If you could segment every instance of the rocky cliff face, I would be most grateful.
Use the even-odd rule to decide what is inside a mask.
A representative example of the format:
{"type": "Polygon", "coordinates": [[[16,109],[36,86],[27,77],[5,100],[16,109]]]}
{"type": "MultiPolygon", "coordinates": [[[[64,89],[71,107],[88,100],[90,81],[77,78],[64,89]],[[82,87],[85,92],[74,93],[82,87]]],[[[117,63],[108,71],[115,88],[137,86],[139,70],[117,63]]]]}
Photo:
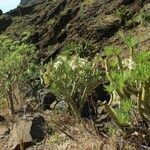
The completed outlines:
{"type": "Polygon", "coordinates": [[[103,47],[112,43],[122,47],[122,41],[118,33],[121,31],[126,35],[132,34],[136,36],[141,42],[140,49],[143,45],[145,50],[149,48],[149,37],[146,31],[150,31],[150,23],[147,23],[147,25],[141,28],[142,20],[135,21],[136,16],[140,15],[144,11],[148,15],[149,4],[149,0],[133,0],[129,1],[125,0],[95,0],[91,1],[83,0],[22,0],[21,3],[23,6],[15,9],[1,16],[0,21],[0,25],[4,27],[0,29],[0,33],[4,33],[12,36],[16,38],[20,37],[24,32],[30,32],[30,42],[34,44],[38,47],[39,53],[39,59],[45,59],[47,62],[51,57],[54,58],[63,48],[63,47],[71,41],[82,42],[80,41],[85,41],[89,44],[92,45],[92,49],[90,51],[91,55],[93,55],[98,52],[98,53],[103,51],[103,47]],[[38,2],[34,5],[24,5],[32,2],[38,2]]]}
{"type": "Polygon", "coordinates": [[[24,5],[37,3],[35,2],[38,0],[21,0],[20,5],[24,5]]]}

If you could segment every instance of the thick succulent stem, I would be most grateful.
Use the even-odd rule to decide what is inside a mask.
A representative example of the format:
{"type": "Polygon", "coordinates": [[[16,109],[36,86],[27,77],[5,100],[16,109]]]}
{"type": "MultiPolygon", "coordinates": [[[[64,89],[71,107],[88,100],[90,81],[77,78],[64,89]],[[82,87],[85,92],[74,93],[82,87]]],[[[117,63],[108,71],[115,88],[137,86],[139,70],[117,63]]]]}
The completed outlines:
{"type": "Polygon", "coordinates": [[[80,120],[81,118],[81,116],[79,110],[77,108],[76,104],[72,102],[68,102],[68,104],[73,116],[77,118],[76,119],[80,120]]]}
{"type": "Polygon", "coordinates": [[[111,118],[116,125],[117,126],[123,131],[124,131],[124,127],[123,126],[120,122],[115,113],[112,109],[111,106],[108,105],[107,102],[104,102],[103,104],[107,113],[111,118]]]}
{"type": "Polygon", "coordinates": [[[108,56],[105,60],[105,64],[106,74],[107,77],[111,84],[113,81],[109,68],[108,61],[108,56]]]}
{"type": "Polygon", "coordinates": [[[116,89],[117,94],[119,95],[120,99],[126,99],[127,97],[122,89],[116,89]]]}
{"type": "Polygon", "coordinates": [[[142,98],[144,95],[142,92],[142,85],[140,85],[140,89],[138,98],[137,107],[138,110],[141,118],[145,121],[147,121],[147,119],[144,115],[143,112],[144,114],[142,106],[143,104],[142,98]]]}
{"type": "Polygon", "coordinates": [[[133,59],[134,50],[133,47],[130,47],[130,57],[132,61],[133,59]]]}
{"type": "Polygon", "coordinates": [[[8,98],[9,102],[10,110],[11,115],[13,115],[15,110],[14,111],[14,106],[13,95],[12,88],[10,86],[8,93],[8,98]]]}
{"type": "MultiPolygon", "coordinates": [[[[110,84],[112,84],[114,82],[110,72],[111,73],[109,68],[108,57],[105,59],[105,69],[106,69],[106,75],[109,81],[110,81],[110,84]]],[[[125,94],[124,94],[123,90],[120,90],[118,89],[116,91],[117,92],[120,98],[125,98],[125,94]]],[[[120,65],[122,65],[120,64],[120,65]]],[[[120,66],[121,67],[121,66],[120,66]]]]}
{"type": "Polygon", "coordinates": [[[114,97],[113,93],[110,93],[110,100],[108,104],[110,106],[112,103],[114,99],[114,97]]]}
{"type": "Polygon", "coordinates": [[[144,106],[144,110],[145,114],[149,117],[150,116],[150,112],[149,101],[149,84],[150,83],[146,82],[142,84],[142,101],[144,106]]]}
{"type": "Polygon", "coordinates": [[[119,56],[120,55],[117,55],[117,59],[120,71],[121,70],[123,70],[123,67],[122,62],[119,56]]]}

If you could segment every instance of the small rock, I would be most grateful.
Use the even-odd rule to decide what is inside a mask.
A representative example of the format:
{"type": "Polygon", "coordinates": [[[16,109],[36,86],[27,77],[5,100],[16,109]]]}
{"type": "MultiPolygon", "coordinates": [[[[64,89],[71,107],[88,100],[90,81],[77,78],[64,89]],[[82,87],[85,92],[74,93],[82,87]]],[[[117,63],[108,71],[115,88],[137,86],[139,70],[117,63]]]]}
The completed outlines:
{"type": "Polygon", "coordinates": [[[68,109],[68,106],[66,102],[64,101],[60,101],[60,102],[53,106],[52,104],[52,108],[54,108],[58,110],[65,111],[69,110],[68,109]]]}
{"type": "Polygon", "coordinates": [[[50,110],[51,103],[52,105],[56,100],[56,96],[52,93],[51,93],[49,89],[45,88],[44,89],[40,89],[38,92],[38,100],[43,111],[50,110]]]}
{"type": "Polygon", "coordinates": [[[5,127],[1,127],[3,128],[0,128],[0,139],[5,138],[10,132],[9,128],[5,127]]]}
{"type": "Polygon", "coordinates": [[[0,123],[3,122],[5,122],[5,118],[4,117],[0,115],[0,123]]]}

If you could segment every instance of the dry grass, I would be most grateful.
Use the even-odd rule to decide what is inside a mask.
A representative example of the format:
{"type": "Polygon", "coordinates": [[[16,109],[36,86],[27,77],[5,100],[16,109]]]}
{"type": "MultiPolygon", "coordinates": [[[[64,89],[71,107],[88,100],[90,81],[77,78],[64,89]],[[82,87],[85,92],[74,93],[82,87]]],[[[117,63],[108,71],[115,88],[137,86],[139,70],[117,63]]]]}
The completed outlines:
{"type": "Polygon", "coordinates": [[[121,138],[116,137],[116,136],[105,138],[97,135],[92,123],[93,122],[91,122],[84,120],[80,122],[79,122],[72,117],[66,114],[56,114],[51,112],[51,114],[47,115],[47,119],[49,123],[49,125],[55,129],[55,134],[50,137],[48,137],[45,143],[45,147],[46,146],[48,150],[95,150],[136,150],[135,146],[131,144],[131,142],[130,141],[126,141],[121,138]]]}
{"type": "MultiPolygon", "coordinates": [[[[141,148],[142,147],[143,139],[141,142],[138,137],[135,137],[138,135],[135,135],[127,137],[127,135],[125,135],[117,133],[110,137],[106,137],[98,136],[92,122],[86,120],[78,121],[71,116],[65,113],[60,112],[60,113],[53,111],[47,111],[47,112],[43,114],[43,116],[47,121],[49,126],[53,128],[55,130],[53,134],[52,135],[48,135],[43,142],[32,147],[38,150],[89,150],[137,150],[136,146],[141,148]],[[136,145],[132,143],[136,143],[138,145],[136,145]]],[[[0,145],[5,145],[6,141],[6,139],[2,139],[4,140],[0,140],[0,145]]]]}

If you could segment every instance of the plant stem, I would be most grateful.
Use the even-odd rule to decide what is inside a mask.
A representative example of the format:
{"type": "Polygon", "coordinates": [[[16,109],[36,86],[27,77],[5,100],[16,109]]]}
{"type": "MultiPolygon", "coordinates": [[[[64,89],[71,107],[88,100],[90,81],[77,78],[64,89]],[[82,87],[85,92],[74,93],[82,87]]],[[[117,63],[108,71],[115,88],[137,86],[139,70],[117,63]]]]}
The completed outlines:
{"type": "Polygon", "coordinates": [[[121,70],[122,72],[123,69],[122,62],[119,56],[120,55],[117,55],[117,59],[120,71],[121,70]]]}
{"type": "Polygon", "coordinates": [[[69,103],[68,101],[68,104],[72,113],[72,115],[76,117],[76,119],[81,120],[81,117],[80,112],[79,112],[75,103],[70,101],[69,103]]]}
{"type": "Polygon", "coordinates": [[[144,116],[142,106],[142,102],[143,104],[142,98],[144,95],[143,91],[142,90],[142,85],[140,85],[139,96],[138,97],[137,108],[141,117],[144,121],[147,121],[147,118],[144,116]]]}
{"type": "Polygon", "coordinates": [[[111,84],[113,81],[109,68],[108,63],[108,57],[106,57],[105,62],[106,75],[108,79],[110,82],[111,84]]]}
{"type": "Polygon", "coordinates": [[[12,116],[14,113],[14,108],[13,97],[11,87],[8,92],[8,95],[10,107],[10,112],[12,116]]]}
{"type": "Polygon", "coordinates": [[[112,119],[115,124],[123,131],[124,131],[124,128],[122,124],[121,124],[119,120],[116,116],[116,115],[112,109],[107,103],[106,100],[103,104],[105,108],[105,109],[108,114],[112,119]]]}
{"type": "Polygon", "coordinates": [[[145,81],[142,85],[142,100],[144,107],[145,113],[149,116],[150,116],[150,112],[149,101],[149,84],[146,82],[145,81]]]}

